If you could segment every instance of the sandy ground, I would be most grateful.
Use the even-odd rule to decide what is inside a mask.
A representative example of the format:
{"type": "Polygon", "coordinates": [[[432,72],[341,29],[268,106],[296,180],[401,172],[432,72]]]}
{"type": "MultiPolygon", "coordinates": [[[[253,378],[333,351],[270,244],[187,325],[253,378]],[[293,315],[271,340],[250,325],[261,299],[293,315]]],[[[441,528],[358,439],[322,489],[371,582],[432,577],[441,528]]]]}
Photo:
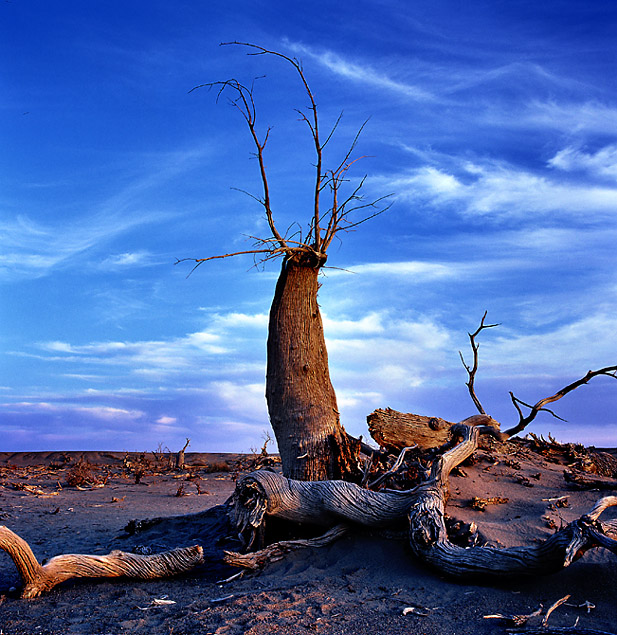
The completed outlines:
{"type": "MultiPolygon", "coordinates": [[[[229,583],[220,582],[235,571],[203,567],[181,578],[147,582],[121,580],[67,582],[36,600],[20,600],[13,587],[19,587],[19,578],[10,557],[0,550],[0,631],[2,635],[91,633],[116,634],[301,634],[306,633],[347,634],[486,635],[506,632],[504,623],[483,616],[494,614],[528,614],[569,594],[569,603],[557,609],[550,618],[551,627],[572,626],[579,617],[579,626],[617,633],[617,558],[609,553],[593,552],[558,574],[527,580],[509,580],[497,586],[453,582],[415,562],[404,541],[361,532],[326,547],[295,552],[257,574],[248,574],[229,583]]],[[[131,519],[193,514],[224,502],[234,489],[234,474],[227,471],[210,473],[204,465],[236,463],[237,455],[187,455],[188,462],[196,465],[188,471],[162,473],[152,466],[137,485],[133,474],[122,474],[121,453],[84,453],[99,477],[110,472],[104,488],[80,489],[66,484],[68,470],[78,458],[74,453],[67,465],[59,454],[36,454],[0,454],[0,521],[29,542],[40,561],[60,553],[107,553],[113,549],[129,551],[145,539],[139,534],[127,537],[123,529],[131,519]],[[25,485],[44,493],[18,489],[25,485]],[[181,486],[185,495],[176,496],[181,486]],[[200,480],[186,480],[191,474],[200,480]]],[[[568,490],[563,478],[563,466],[547,462],[543,457],[521,448],[515,454],[498,456],[498,463],[482,459],[451,479],[450,515],[466,521],[474,521],[486,537],[498,545],[530,544],[553,533],[548,525],[566,523],[587,512],[602,493],[568,490]],[[472,497],[508,497],[508,502],[477,511],[468,506],[472,497]],[[568,507],[557,507],[548,499],[568,495],[568,507]]],[[[157,549],[199,543],[199,530],[190,519],[179,521],[177,533],[160,535],[152,546],[157,549]]]]}

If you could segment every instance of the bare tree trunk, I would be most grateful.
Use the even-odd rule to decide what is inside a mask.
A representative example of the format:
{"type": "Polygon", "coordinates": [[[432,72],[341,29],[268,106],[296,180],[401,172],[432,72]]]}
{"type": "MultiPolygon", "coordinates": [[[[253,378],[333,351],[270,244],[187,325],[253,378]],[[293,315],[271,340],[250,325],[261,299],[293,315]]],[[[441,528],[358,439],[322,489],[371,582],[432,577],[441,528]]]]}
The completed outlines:
{"type": "Polygon", "coordinates": [[[176,459],[176,470],[183,470],[185,466],[185,452],[190,444],[190,440],[188,437],[184,446],[177,454],[176,459]]]}
{"type": "Polygon", "coordinates": [[[267,348],[267,364],[266,395],[271,423],[276,437],[285,476],[299,480],[356,479],[360,476],[357,460],[359,446],[349,439],[340,421],[335,392],[330,379],[323,327],[317,299],[319,263],[314,256],[299,256],[284,259],[271,308],[267,348]]]}

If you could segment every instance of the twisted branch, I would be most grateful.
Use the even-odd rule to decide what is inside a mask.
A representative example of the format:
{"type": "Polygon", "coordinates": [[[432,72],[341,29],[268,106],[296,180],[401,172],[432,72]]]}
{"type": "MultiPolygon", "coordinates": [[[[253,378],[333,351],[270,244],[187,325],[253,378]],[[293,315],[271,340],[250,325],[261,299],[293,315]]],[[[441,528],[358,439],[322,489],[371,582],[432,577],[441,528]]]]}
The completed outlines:
{"type": "Polygon", "coordinates": [[[114,551],[107,555],[100,556],[96,555],[70,554],[56,556],[41,566],[34,555],[28,543],[5,526],[0,526],[0,548],[7,552],[13,560],[23,582],[21,598],[35,598],[64,581],[75,578],[99,578],[126,577],[138,579],[153,579],[172,576],[189,571],[203,561],[203,548],[197,545],[152,555],[143,555],[114,551]]]}

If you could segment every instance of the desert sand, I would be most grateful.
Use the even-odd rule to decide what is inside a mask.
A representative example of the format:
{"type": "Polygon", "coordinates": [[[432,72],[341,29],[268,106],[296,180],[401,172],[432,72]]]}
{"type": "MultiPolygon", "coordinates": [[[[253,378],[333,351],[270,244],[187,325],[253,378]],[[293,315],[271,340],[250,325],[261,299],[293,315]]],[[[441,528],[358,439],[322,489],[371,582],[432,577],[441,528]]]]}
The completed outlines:
{"type": "MultiPolygon", "coordinates": [[[[484,616],[529,614],[570,594],[570,600],[550,614],[550,627],[571,627],[578,618],[578,627],[617,633],[617,558],[606,551],[592,551],[563,571],[546,577],[507,580],[500,584],[465,584],[448,579],[415,561],[403,537],[359,531],[327,547],[297,551],[257,572],[223,582],[239,570],[209,563],[182,577],[154,581],[112,580],[67,581],[36,600],[19,599],[19,577],[10,557],[0,550],[0,631],[3,635],[96,633],[112,635],[123,633],[156,635],[207,634],[358,634],[477,635],[505,633],[508,623],[484,616]]],[[[159,525],[159,531],[131,534],[124,529],[130,521],[158,517],[178,517],[198,513],[225,502],[234,488],[238,455],[187,454],[187,470],[176,471],[157,469],[153,458],[139,481],[122,465],[123,453],[84,452],[80,453],[0,453],[0,522],[29,542],[40,562],[59,553],[105,554],[114,549],[130,551],[141,544],[157,550],[199,543],[200,529],[194,517],[181,518],[171,525],[159,525]],[[82,457],[94,466],[91,470],[103,487],[67,485],[68,470],[82,457]]],[[[564,465],[550,461],[519,443],[503,454],[477,453],[477,462],[451,478],[450,516],[479,525],[481,533],[495,545],[531,544],[588,511],[605,492],[572,489],[563,477],[564,465]],[[469,505],[474,496],[507,499],[478,510],[469,505]]],[[[611,519],[617,515],[615,508],[604,513],[611,519]]]]}

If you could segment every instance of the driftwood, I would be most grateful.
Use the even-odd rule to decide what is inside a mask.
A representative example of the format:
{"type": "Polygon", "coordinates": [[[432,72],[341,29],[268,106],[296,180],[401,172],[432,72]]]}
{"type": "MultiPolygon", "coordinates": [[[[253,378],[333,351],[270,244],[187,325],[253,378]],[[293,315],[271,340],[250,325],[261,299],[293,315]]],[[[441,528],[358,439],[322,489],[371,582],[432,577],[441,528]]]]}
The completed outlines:
{"type": "MultiPolygon", "coordinates": [[[[403,413],[387,408],[376,410],[367,417],[367,423],[371,436],[381,447],[390,452],[399,452],[404,448],[416,445],[423,450],[442,446],[448,441],[453,423],[437,417],[431,417],[409,413],[403,413]]],[[[468,418],[463,422],[472,426],[481,425],[490,426],[494,429],[499,430],[499,423],[486,414],[479,414],[468,418]]]]}
{"type": "MultiPolygon", "coordinates": [[[[407,526],[411,550],[419,559],[444,574],[462,579],[547,574],[560,570],[579,558],[590,548],[604,547],[617,555],[617,521],[602,522],[598,519],[604,510],[617,504],[617,496],[608,496],[600,500],[591,511],[538,544],[499,549],[488,546],[460,547],[449,540],[445,516],[450,472],[475,451],[481,432],[496,432],[486,427],[457,424],[450,428],[452,439],[443,454],[435,459],[423,482],[407,491],[372,491],[345,481],[296,481],[265,470],[251,473],[238,481],[233,498],[228,506],[221,506],[214,519],[224,532],[221,536],[228,535],[229,524],[234,527],[246,551],[262,547],[268,519],[280,519],[303,525],[320,525],[329,529],[322,537],[305,540],[291,540],[273,544],[253,554],[224,553],[214,557],[226,563],[247,568],[258,568],[296,548],[327,544],[345,533],[349,524],[388,529],[407,526]]],[[[75,578],[125,577],[151,579],[183,573],[203,562],[204,548],[195,546],[147,556],[115,551],[106,556],[88,555],[60,555],[41,566],[25,541],[5,527],[0,527],[0,547],[12,557],[24,583],[22,598],[34,598],[63,581],[75,578]]],[[[210,547],[211,537],[203,545],[207,551],[210,547]]],[[[189,524],[199,523],[199,514],[189,524]]]]}
{"type": "Polygon", "coordinates": [[[152,555],[143,555],[114,551],[107,555],[100,556],[96,555],[69,554],[57,556],[51,559],[44,565],[40,565],[27,542],[5,526],[0,526],[0,548],[7,552],[13,560],[23,582],[21,598],[34,598],[50,590],[60,583],[73,578],[100,578],[123,577],[142,579],[152,579],[177,575],[190,570],[202,562],[203,551],[200,546],[187,547],[152,555]]]}
{"type": "Polygon", "coordinates": [[[291,540],[276,542],[258,551],[242,554],[237,552],[225,551],[224,562],[232,566],[241,567],[254,570],[259,569],[272,562],[282,559],[287,554],[298,549],[322,547],[330,544],[349,532],[349,525],[341,524],[335,526],[324,534],[315,538],[291,540]]]}
{"type": "Polygon", "coordinates": [[[428,480],[411,490],[400,492],[373,492],[343,481],[304,482],[291,480],[274,473],[258,472],[248,475],[238,483],[235,496],[233,519],[249,549],[262,533],[268,517],[325,525],[346,522],[373,527],[384,527],[408,517],[410,547],[418,558],[443,573],[467,579],[477,576],[505,577],[515,575],[533,575],[553,573],[571,564],[591,548],[604,547],[617,554],[617,522],[601,523],[598,519],[603,510],[617,504],[617,495],[601,499],[588,514],[571,523],[539,544],[498,549],[488,546],[460,547],[449,541],[445,521],[445,509],[448,487],[448,478],[451,470],[471,455],[477,446],[481,428],[459,424],[450,429],[461,441],[433,462],[428,480]]]}

